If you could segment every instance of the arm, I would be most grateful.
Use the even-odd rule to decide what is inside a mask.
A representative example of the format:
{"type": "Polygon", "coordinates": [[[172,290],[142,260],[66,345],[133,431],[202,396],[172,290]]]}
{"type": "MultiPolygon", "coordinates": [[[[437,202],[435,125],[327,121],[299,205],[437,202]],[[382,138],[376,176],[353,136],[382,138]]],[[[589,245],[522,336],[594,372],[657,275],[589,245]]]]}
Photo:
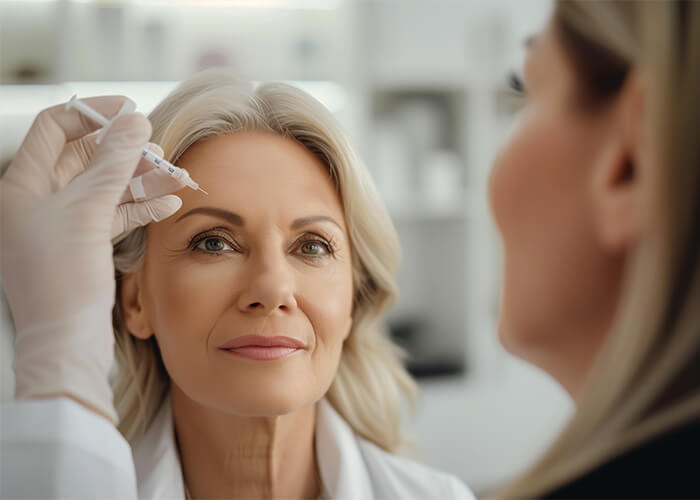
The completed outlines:
{"type": "Polygon", "coordinates": [[[98,145],[92,132],[97,128],[73,110],[58,106],[41,111],[0,183],[0,269],[15,327],[15,399],[2,406],[0,444],[3,498],[136,498],[135,474],[129,446],[113,425],[118,420],[107,375],[113,363],[113,333],[111,316],[115,291],[111,239],[120,232],[170,215],[178,209],[182,200],[172,195],[126,203],[121,200],[152,130],[145,116],[133,113],[119,114],[125,103],[124,97],[97,97],[88,101],[104,115],[116,117],[98,145]]]}
{"type": "Polygon", "coordinates": [[[73,498],[138,499],[134,467],[129,445],[109,420],[88,410],[70,398],[55,398],[4,402],[0,407],[1,428],[0,439],[0,498],[73,498]]]}

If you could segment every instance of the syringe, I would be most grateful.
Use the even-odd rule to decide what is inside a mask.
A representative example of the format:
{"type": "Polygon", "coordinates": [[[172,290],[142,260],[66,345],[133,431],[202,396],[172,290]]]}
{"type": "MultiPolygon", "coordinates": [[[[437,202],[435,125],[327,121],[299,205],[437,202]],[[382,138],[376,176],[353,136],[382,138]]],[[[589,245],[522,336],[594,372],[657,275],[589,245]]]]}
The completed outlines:
{"type": "MultiPolygon", "coordinates": [[[[187,170],[183,169],[172,164],[149,149],[145,148],[142,151],[142,157],[160,169],[164,170],[169,175],[190,188],[201,191],[206,194],[209,194],[201,188],[196,182],[191,179],[187,170]]],[[[66,105],[66,109],[75,108],[80,112],[104,127],[108,126],[111,121],[82,101],[77,99],[77,95],[73,95],[66,105]]]]}

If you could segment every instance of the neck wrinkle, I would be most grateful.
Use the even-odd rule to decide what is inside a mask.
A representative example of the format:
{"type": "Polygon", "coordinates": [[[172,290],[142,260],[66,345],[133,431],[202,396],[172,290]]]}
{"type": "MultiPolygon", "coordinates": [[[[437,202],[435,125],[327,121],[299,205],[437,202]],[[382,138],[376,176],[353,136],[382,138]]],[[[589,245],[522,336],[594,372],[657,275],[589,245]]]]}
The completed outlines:
{"type": "Polygon", "coordinates": [[[177,445],[185,481],[192,498],[236,498],[259,499],[282,498],[317,498],[320,492],[320,479],[317,468],[314,444],[315,414],[315,403],[288,415],[269,417],[239,417],[203,407],[190,399],[173,384],[172,394],[173,416],[177,445]]]}

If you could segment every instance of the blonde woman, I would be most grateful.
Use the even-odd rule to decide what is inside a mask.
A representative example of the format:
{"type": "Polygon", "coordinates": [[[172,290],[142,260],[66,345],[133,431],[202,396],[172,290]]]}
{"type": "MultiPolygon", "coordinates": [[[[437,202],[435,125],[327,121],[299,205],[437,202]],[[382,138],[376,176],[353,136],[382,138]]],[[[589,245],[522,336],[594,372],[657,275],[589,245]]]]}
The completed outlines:
{"type": "Polygon", "coordinates": [[[490,186],[491,206],[505,244],[505,280],[499,332],[502,343],[514,354],[541,367],[559,381],[577,403],[577,413],[547,454],[525,475],[500,493],[503,497],[604,498],[700,498],[700,208],[700,2],[564,1],[557,2],[551,22],[530,44],[522,82],[527,98],[519,126],[495,162],[490,186]]]}
{"type": "MultiPolygon", "coordinates": [[[[39,258],[63,268],[65,296],[77,292],[103,304],[63,326],[60,310],[48,328],[18,314],[17,382],[19,401],[4,409],[17,440],[3,445],[15,463],[31,463],[32,482],[22,484],[28,470],[2,478],[10,496],[30,492],[42,496],[86,494],[106,498],[377,498],[473,498],[459,480],[394,455],[401,443],[399,420],[401,396],[411,396],[416,388],[398,360],[394,346],[380,332],[381,315],[396,296],[395,273],[399,257],[398,238],[369,178],[330,113],[305,93],[285,84],[266,84],[255,89],[222,70],[204,72],[181,84],[151,113],[152,141],[162,147],[166,158],[184,168],[209,192],[178,191],[180,201],[166,195],[151,203],[176,215],[153,214],[140,220],[161,220],[125,233],[113,245],[113,267],[104,225],[114,214],[115,199],[93,201],[82,217],[98,211],[102,218],[76,237],[53,231],[89,262],[52,260],[49,254],[39,258]],[[105,268],[117,278],[112,335],[103,287],[114,293],[104,275],[95,283],[93,272],[105,268]],[[113,407],[107,379],[113,334],[116,340],[116,373],[113,407]],[[100,242],[100,261],[82,248],[100,242]],[[46,336],[66,338],[62,343],[46,336]]],[[[133,166],[146,138],[144,118],[131,116],[131,134],[137,121],[142,131],[115,146],[118,162],[125,163],[124,150],[133,166]]],[[[20,233],[4,243],[63,255],[34,232],[20,233]]],[[[85,174],[46,199],[70,195],[87,199],[97,190],[74,187],[85,174]]],[[[2,183],[41,182],[42,178],[22,178],[22,151],[2,183]]],[[[23,304],[18,283],[8,283],[13,312],[23,304]]],[[[115,226],[128,227],[138,204],[118,215],[115,226]]],[[[41,203],[23,219],[60,218],[60,213],[43,214],[41,203]]],[[[38,304],[63,301],[39,289],[38,304]]],[[[61,120],[78,122],[79,117],[61,110],[61,120]]],[[[123,189],[130,175],[122,175],[113,185],[123,189]]],[[[107,140],[129,130],[109,130],[107,140]]]]}

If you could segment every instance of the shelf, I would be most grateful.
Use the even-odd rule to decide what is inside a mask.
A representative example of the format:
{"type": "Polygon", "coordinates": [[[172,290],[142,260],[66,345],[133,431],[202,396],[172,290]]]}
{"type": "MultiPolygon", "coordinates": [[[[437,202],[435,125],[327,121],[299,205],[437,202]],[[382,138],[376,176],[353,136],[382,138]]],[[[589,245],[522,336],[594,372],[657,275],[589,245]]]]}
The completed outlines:
{"type": "MultiPolygon", "coordinates": [[[[14,85],[0,84],[0,101],[4,103],[0,115],[35,115],[43,109],[68,100],[74,94],[83,97],[99,95],[126,95],[136,102],[140,111],[148,113],[178,85],[177,81],[78,81],[44,85],[14,85]]],[[[346,105],[347,97],[345,88],[335,81],[301,81],[285,80],[284,82],[301,89],[312,95],[332,112],[341,111],[346,105]]]]}
{"type": "Polygon", "coordinates": [[[443,207],[439,207],[422,203],[418,203],[410,205],[407,203],[399,206],[395,205],[389,207],[389,212],[392,218],[398,221],[413,220],[455,219],[460,221],[468,219],[470,217],[468,204],[465,200],[450,206],[443,207]]]}

